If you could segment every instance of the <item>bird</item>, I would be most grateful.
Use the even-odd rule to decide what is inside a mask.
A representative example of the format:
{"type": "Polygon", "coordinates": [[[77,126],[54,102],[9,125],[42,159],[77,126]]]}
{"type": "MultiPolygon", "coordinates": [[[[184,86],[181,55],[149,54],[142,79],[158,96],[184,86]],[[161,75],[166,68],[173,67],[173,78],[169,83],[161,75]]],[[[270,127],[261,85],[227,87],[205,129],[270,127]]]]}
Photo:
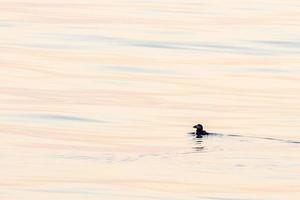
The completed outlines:
{"type": "Polygon", "coordinates": [[[195,136],[198,138],[200,138],[204,135],[208,135],[209,133],[204,130],[203,131],[203,126],[200,124],[196,124],[198,125],[193,126],[193,128],[196,128],[195,136]]]}

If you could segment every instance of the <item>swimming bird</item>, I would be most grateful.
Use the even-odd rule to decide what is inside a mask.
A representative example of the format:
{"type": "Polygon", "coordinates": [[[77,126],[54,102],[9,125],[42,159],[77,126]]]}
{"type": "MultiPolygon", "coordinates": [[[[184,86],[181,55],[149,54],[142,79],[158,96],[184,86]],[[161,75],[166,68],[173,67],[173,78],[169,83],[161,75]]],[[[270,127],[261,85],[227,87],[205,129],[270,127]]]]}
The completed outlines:
{"type": "Polygon", "coordinates": [[[196,128],[195,136],[200,138],[204,135],[208,135],[209,133],[204,130],[203,131],[203,126],[200,124],[196,124],[198,125],[193,126],[193,128],[196,128]]]}

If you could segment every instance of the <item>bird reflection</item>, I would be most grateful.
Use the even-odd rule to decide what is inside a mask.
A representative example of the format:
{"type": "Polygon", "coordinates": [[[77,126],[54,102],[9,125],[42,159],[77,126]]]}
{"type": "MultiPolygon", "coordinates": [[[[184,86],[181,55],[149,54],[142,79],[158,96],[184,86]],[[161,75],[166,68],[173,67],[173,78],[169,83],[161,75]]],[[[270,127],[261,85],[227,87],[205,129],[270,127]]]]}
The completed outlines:
{"type": "Polygon", "coordinates": [[[204,148],[202,141],[203,142],[201,138],[203,137],[194,137],[193,140],[194,146],[191,148],[196,152],[200,152],[205,149],[204,148]]]}

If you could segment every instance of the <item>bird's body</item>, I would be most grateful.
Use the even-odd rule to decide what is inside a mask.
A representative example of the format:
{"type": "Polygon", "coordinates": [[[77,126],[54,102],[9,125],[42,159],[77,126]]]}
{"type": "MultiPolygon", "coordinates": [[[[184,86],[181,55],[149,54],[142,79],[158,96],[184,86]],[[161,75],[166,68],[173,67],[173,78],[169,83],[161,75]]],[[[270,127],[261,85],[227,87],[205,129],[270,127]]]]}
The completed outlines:
{"type": "Polygon", "coordinates": [[[203,131],[203,126],[200,124],[196,124],[198,125],[193,126],[193,128],[196,128],[195,136],[200,138],[201,137],[204,135],[208,135],[209,133],[204,130],[203,131]]]}

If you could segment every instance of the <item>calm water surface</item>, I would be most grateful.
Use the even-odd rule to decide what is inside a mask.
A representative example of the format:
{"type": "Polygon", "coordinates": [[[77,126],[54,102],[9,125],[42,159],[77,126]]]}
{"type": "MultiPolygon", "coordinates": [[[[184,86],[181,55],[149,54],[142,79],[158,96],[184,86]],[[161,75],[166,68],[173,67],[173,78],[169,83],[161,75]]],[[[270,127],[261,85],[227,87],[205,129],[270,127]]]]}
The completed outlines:
{"type": "Polygon", "coordinates": [[[0,110],[0,200],[32,199],[95,200],[102,199],[125,200],[139,199],[168,200],[298,200],[300,195],[300,2],[296,0],[241,0],[208,1],[194,0],[155,0],[151,1],[119,0],[107,1],[95,0],[0,0],[0,110]],[[196,139],[187,134],[198,121],[205,124],[207,130],[218,134],[200,139],[196,139]]]}

